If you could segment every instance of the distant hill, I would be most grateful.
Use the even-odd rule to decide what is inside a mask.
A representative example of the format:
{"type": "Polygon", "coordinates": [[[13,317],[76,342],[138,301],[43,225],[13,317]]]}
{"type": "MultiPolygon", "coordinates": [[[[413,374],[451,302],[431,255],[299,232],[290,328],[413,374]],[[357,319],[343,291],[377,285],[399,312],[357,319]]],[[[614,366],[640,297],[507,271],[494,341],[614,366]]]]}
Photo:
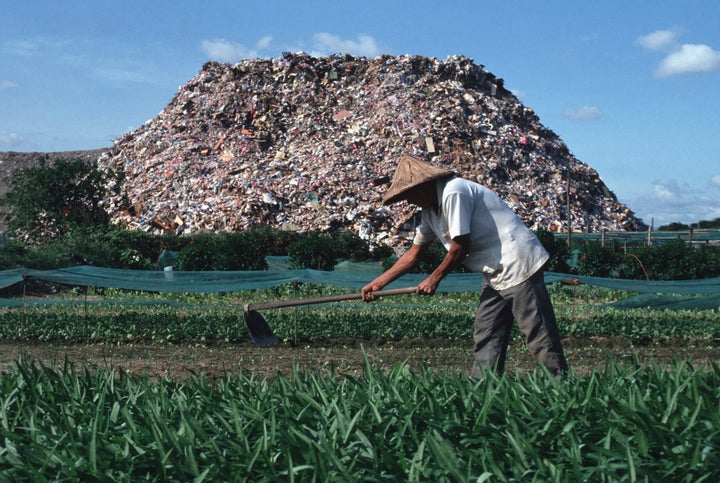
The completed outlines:
{"type": "Polygon", "coordinates": [[[404,242],[404,233],[413,228],[415,211],[405,205],[382,208],[380,200],[400,155],[410,153],[493,188],[515,209],[530,227],[560,230],[565,226],[568,176],[573,230],[643,230],[646,225],[618,200],[591,167],[575,158],[560,138],[541,123],[537,115],[505,88],[502,80],[464,56],[442,60],[419,56],[383,56],[371,59],[340,55],[322,58],[290,53],[274,59],[247,59],[233,65],[209,62],[181,88],[157,117],[119,139],[108,149],[95,152],[102,167],[126,170],[125,193],[131,204],[123,204],[120,197],[107,199],[104,205],[115,221],[131,229],[160,232],[235,231],[262,224],[298,230],[332,230],[344,227],[369,238],[395,244],[404,242]]]}

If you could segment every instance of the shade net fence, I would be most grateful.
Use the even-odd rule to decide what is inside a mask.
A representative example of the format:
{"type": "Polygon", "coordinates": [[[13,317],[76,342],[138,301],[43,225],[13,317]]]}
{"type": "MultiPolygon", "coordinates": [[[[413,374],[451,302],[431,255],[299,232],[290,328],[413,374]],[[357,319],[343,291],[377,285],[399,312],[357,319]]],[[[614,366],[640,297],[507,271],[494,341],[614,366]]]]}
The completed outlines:
{"type": "MultiPolygon", "coordinates": [[[[69,286],[113,288],[140,292],[213,293],[255,290],[295,283],[321,284],[359,290],[383,270],[376,264],[345,264],[331,271],[279,269],[260,271],[214,271],[210,272],[113,269],[89,266],[81,266],[52,270],[15,269],[0,271],[0,288],[6,288],[33,280],[69,286]]],[[[708,309],[717,310],[720,306],[720,277],[708,279],[668,281],[650,281],[592,277],[546,272],[545,279],[546,284],[561,283],[573,285],[589,285],[641,294],[613,304],[619,308],[648,307],[674,309],[708,309]]],[[[440,285],[438,291],[443,293],[480,291],[483,275],[473,273],[449,274],[440,285]]],[[[388,285],[387,289],[418,285],[426,276],[421,274],[408,274],[388,285]]],[[[29,302],[9,297],[0,297],[0,306],[11,307],[29,302]]],[[[63,299],[46,298],[32,303],[48,304],[68,302],[63,299]]]]}

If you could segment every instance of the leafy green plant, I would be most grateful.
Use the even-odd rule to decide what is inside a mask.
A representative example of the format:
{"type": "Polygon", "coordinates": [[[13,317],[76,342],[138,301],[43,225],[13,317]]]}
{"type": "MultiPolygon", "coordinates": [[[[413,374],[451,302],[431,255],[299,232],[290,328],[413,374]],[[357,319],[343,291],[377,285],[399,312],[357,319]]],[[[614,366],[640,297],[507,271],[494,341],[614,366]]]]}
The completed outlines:
{"type": "Polygon", "coordinates": [[[677,361],[669,367],[611,363],[584,377],[573,375],[566,381],[558,381],[540,370],[521,376],[500,377],[490,374],[476,381],[459,374],[439,374],[425,369],[416,373],[402,363],[387,371],[375,369],[366,357],[364,373],[359,377],[318,370],[295,371],[262,379],[251,373],[229,375],[209,382],[200,375],[186,381],[138,376],[108,369],[82,370],[67,363],[58,371],[27,361],[0,377],[0,476],[10,481],[218,481],[233,475],[246,481],[316,480],[321,481],[479,481],[535,479],[542,481],[621,481],[625,480],[716,481],[720,476],[720,452],[717,441],[720,418],[716,409],[720,367],[696,368],[677,361]]]}
{"type": "Polygon", "coordinates": [[[302,235],[296,232],[276,229],[266,225],[260,225],[242,233],[248,250],[252,252],[259,253],[271,256],[285,256],[288,252],[288,246],[302,235]]]}
{"type": "Polygon", "coordinates": [[[716,276],[720,273],[720,248],[707,245],[695,247],[680,239],[676,239],[650,246],[638,246],[627,251],[638,263],[629,260],[621,266],[620,276],[624,278],[645,278],[645,273],[653,280],[677,280],[706,278],[716,276]]]}
{"type": "Polygon", "coordinates": [[[252,243],[252,238],[243,232],[239,233],[226,233],[214,235],[209,245],[211,251],[215,258],[213,266],[215,270],[262,270],[267,269],[267,264],[265,258],[268,249],[260,244],[256,245],[252,243]]]}
{"type": "Polygon", "coordinates": [[[338,248],[335,241],[332,236],[314,232],[308,232],[292,242],[288,246],[288,254],[292,267],[296,269],[302,269],[306,268],[318,270],[332,270],[337,262],[339,255],[338,248]]]}
{"type": "MultiPolygon", "coordinates": [[[[250,340],[237,307],[247,301],[259,302],[268,299],[314,297],[346,293],[347,289],[310,284],[267,288],[261,291],[226,294],[146,294],[108,290],[100,302],[88,305],[82,292],[52,305],[26,305],[16,308],[6,308],[1,310],[0,338],[9,341],[18,340],[118,342],[133,340],[169,342],[230,341],[250,340]]],[[[277,335],[282,338],[314,341],[342,337],[365,339],[443,338],[457,340],[471,337],[473,317],[477,302],[475,293],[439,295],[431,298],[403,295],[368,304],[357,301],[273,310],[267,317],[277,335]]],[[[720,313],[716,310],[621,309],[597,304],[611,302],[623,296],[619,292],[587,287],[568,287],[553,284],[550,288],[561,335],[577,337],[622,337],[645,344],[670,340],[720,340],[720,313]]],[[[522,335],[514,326],[511,337],[520,341],[522,335]]]]}
{"type": "Polygon", "coordinates": [[[151,270],[155,267],[153,261],[143,256],[141,252],[132,248],[125,248],[120,251],[119,261],[120,265],[128,269],[145,270],[151,270]]]}
{"type": "Polygon", "coordinates": [[[60,236],[78,227],[107,226],[109,219],[101,204],[106,192],[106,186],[116,175],[98,170],[96,162],[90,163],[80,159],[71,160],[59,159],[49,165],[47,157],[41,157],[36,165],[15,171],[11,176],[9,182],[10,190],[0,199],[0,203],[9,209],[6,217],[8,229],[14,234],[36,242],[60,236]]]}
{"type": "Polygon", "coordinates": [[[605,246],[599,243],[591,242],[585,242],[579,246],[580,255],[578,261],[577,268],[578,274],[583,275],[601,277],[610,277],[617,273],[618,266],[622,263],[624,255],[617,250],[615,244],[610,243],[605,246]]]}
{"type": "MultiPolygon", "coordinates": [[[[420,263],[412,269],[411,273],[422,274],[429,274],[438,267],[443,260],[447,253],[447,252],[443,245],[437,240],[433,240],[428,247],[420,263]]],[[[385,270],[389,269],[398,259],[394,256],[390,256],[382,260],[382,265],[385,270]]],[[[463,266],[459,266],[454,269],[452,273],[467,273],[468,269],[463,266]]]]}
{"type": "Polygon", "coordinates": [[[211,271],[215,269],[215,255],[212,248],[213,242],[212,236],[208,234],[201,234],[192,237],[188,244],[179,251],[176,261],[177,265],[180,270],[195,271],[211,271]]]}
{"type": "Polygon", "coordinates": [[[15,240],[11,240],[3,244],[0,244],[0,269],[11,269],[26,266],[24,263],[25,258],[30,251],[30,249],[27,245],[15,240]]]}
{"type": "Polygon", "coordinates": [[[371,246],[367,241],[362,239],[357,235],[350,231],[346,230],[342,230],[332,235],[337,251],[336,255],[339,259],[343,259],[358,262],[372,259],[373,255],[371,251],[371,246]]]}

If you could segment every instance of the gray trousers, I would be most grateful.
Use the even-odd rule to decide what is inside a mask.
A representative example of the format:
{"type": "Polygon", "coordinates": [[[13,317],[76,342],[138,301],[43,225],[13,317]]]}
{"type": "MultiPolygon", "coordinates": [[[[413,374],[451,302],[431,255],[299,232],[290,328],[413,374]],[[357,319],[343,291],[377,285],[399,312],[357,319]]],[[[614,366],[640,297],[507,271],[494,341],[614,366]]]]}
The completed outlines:
{"type": "Polygon", "coordinates": [[[475,320],[472,377],[481,378],[484,371],[493,370],[499,374],[503,373],[513,318],[517,321],[520,330],[525,335],[526,345],[536,361],[543,364],[554,376],[562,376],[568,368],[561,344],[554,312],[544,281],[542,269],[526,281],[508,289],[498,291],[484,284],[481,294],[475,320]]]}

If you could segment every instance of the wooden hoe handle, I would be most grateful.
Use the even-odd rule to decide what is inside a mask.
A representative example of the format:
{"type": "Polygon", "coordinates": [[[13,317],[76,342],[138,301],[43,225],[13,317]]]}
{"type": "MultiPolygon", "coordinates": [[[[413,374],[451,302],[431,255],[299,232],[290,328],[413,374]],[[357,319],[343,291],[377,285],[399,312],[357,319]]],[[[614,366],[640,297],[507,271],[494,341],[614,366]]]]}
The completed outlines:
{"type": "MultiPolygon", "coordinates": [[[[244,308],[246,313],[254,310],[258,310],[287,307],[314,304],[362,299],[362,293],[353,293],[349,294],[344,294],[311,298],[288,300],[280,300],[256,303],[252,304],[246,304],[244,308]]],[[[408,287],[404,288],[392,289],[382,291],[374,292],[375,297],[398,295],[415,293],[418,287],[408,287]]]]}

